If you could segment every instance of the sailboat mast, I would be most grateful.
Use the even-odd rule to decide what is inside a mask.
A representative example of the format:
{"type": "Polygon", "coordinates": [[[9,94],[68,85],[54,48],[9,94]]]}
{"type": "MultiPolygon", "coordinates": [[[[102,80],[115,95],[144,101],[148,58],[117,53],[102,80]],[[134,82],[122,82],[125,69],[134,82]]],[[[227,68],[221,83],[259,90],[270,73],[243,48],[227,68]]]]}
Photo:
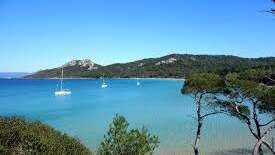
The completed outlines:
{"type": "Polygon", "coordinates": [[[62,66],[61,79],[61,83],[60,90],[63,90],[63,68],[62,66]]]}

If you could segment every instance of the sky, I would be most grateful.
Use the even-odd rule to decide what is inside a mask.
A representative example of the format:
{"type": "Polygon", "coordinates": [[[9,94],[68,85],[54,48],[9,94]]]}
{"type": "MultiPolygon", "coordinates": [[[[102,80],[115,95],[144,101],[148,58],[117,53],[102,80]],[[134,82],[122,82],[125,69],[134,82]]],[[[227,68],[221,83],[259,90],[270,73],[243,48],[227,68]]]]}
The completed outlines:
{"type": "Polygon", "coordinates": [[[173,53],[234,55],[244,57],[256,57],[275,56],[275,17],[265,11],[275,6],[270,0],[158,0],[0,0],[0,72],[34,72],[38,70],[60,66],[66,62],[75,59],[90,59],[98,64],[105,65],[120,62],[129,62],[135,60],[152,57],[158,57],[173,53]]]}

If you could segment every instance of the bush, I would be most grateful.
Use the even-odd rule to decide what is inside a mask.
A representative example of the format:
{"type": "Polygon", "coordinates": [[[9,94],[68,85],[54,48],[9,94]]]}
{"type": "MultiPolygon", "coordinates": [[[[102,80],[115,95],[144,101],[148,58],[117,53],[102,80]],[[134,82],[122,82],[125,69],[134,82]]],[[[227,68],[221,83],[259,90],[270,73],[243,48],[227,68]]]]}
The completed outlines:
{"type": "Polygon", "coordinates": [[[110,125],[109,132],[108,130],[107,135],[104,135],[104,139],[99,148],[98,153],[100,155],[149,155],[153,154],[153,151],[157,148],[159,143],[158,138],[158,137],[150,135],[147,130],[143,127],[141,130],[137,129],[133,129],[129,130],[128,127],[129,125],[126,119],[122,116],[116,115],[113,121],[110,125]]]}
{"type": "Polygon", "coordinates": [[[72,138],[65,134],[63,134],[50,127],[39,122],[33,122],[27,121],[21,118],[15,117],[0,117],[0,154],[58,154],[81,155],[88,155],[93,154],[87,148],[76,139],[72,138]]]}

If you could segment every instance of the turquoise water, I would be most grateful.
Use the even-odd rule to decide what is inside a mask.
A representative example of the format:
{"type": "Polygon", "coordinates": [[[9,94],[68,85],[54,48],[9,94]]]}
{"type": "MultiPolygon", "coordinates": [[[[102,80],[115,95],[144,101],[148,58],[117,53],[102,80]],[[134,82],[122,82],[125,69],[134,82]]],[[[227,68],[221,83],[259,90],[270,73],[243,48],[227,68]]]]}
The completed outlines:
{"type": "MultiPolygon", "coordinates": [[[[151,133],[158,135],[160,140],[160,146],[155,154],[191,154],[195,131],[196,124],[194,112],[193,98],[188,95],[181,95],[180,90],[183,84],[182,80],[141,80],[141,84],[138,88],[135,80],[107,80],[109,87],[105,89],[101,89],[101,80],[65,80],[65,87],[70,89],[72,93],[70,96],[56,97],[54,93],[58,80],[0,80],[0,115],[19,115],[30,119],[39,120],[80,139],[85,144],[93,150],[95,150],[102,139],[114,115],[117,113],[125,116],[132,127],[147,127],[151,133]]],[[[201,144],[201,148],[204,154],[221,154],[221,151],[232,151],[252,147],[255,140],[251,138],[246,126],[235,119],[222,115],[218,115],[207,119],[204,123],[201,144]]]]}

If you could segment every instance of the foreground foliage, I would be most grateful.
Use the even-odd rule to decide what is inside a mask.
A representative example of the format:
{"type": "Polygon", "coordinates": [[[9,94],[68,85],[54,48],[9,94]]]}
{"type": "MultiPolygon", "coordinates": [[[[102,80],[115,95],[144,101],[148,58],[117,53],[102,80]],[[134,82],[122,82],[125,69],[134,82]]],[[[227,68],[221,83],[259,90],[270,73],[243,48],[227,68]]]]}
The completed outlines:
{"type": "Polygon", "coordinates": [[[50,127],[39,122],[30,122],[18,117],[0,117],[0,154],[60,154],[83,155],[88,155],[93,154],[83,144],[82,145],[78,139],[72,138],[65,134],[63,134],[50,127]]]}
{"type": "MultiPolygon", "coordinates": [[[[81,155],[92,155],[92,152],[82,144],[78,139],[72,138],[65,134],[63,134],[50,127],[39,122],[31,122],[19,117],[0,117],[0,154],[5,154],[9,155],[18,154],[52,154],[81,155]]],[[[128,129],[129,124],[123,116],[116,115],[116,116],[113,120],[112,124],[110,124],[110,128],[106,135],[104,136],[104,140],[101,144],[98,150],[98,155],[151,155],[158,146],[159,142],[157,137],[149,134],[146,128],[136,129],[128,129]]]]}
{"type": "Polygon", "coordinates": [[[195,140],[193,147],[195,155],[199,155],[199,143],[201,135],[201,131],[203,126],[203,121],[208,117],[212,115],[220,113],[216,107],[210,106],[215,99],[213,95],[214,95],[224,88],[224,83],[223,79],[219,75],[212,73],[197,73],[187,76],[186,80],[182,89],[182,93],[185,94],[192,94],[192,96],[194,96],[196,111],[196,116],[197,126],[195,140]],[[204,106],[207,105],[209,106],[204,106]],[[211,107],[213,108],[208,108],[211,107]]]}
{"type": "Polygon", "coordinates": [[[200,73],[188,75],[181,93],[186,94],[192,94],[195,98],[197,118],[197,129],[194,146],[194,151],[195,155],[199,155],[199,143],[201,132],[201,128],[203,124],[203,119],[211,115],[221,113],[238,118],[241,122],[246,124],[251,134],[257,141],[254,147],[253,154],[263,154],[262,144],[274,154],[275,154],[275,150],[273,150],[271,146],[265,139],[275,127],[275,82],[274,77],[275,73],[274,66],[265,67],[264,67],[249,69],[238,72],[218,73],[200,73]],[[261,118],[262,114],[266,114],[268,117],[261,118]]]}
{"type": "Polygon", "coordinates": [[[153,152],[158,146],[159,140],[158,142],[158,137],[149,134],[147,130],[143,127],[141,130],[137,129],[133,129],[129,130],[128,127],[129,125],[126,119],[122,116],[116,115],[116,116],[113,120],[113,121],[110,125],[109,130],[105,136],[103,141],[100,146],[98,152],[99,155],[149,155],[153,154],[153,152]]]}

